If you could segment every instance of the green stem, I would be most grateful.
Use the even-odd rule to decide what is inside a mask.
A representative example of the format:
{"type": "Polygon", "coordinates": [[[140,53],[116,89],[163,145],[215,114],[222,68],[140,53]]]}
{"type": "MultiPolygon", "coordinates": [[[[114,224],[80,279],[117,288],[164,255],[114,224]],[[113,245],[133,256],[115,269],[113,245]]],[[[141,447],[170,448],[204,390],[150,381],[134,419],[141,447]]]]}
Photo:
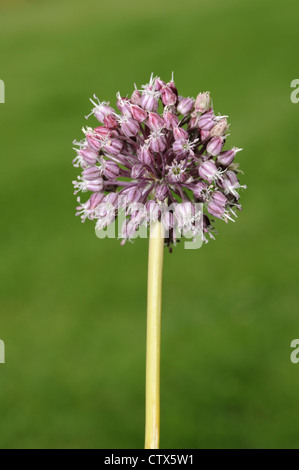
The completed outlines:
{"type": "Polygon", "coordinates": [[[145,438],[145,449],[159,449],[160,427],[160,360],[161,338],[161,310],[162,288],[163,255],[164,251],[164,228],[161,222],[157,221],[151,224],[149,246],[148,271],[148,286],[147,309],[147,336],[146,359],[146,415],[145,438]]]}

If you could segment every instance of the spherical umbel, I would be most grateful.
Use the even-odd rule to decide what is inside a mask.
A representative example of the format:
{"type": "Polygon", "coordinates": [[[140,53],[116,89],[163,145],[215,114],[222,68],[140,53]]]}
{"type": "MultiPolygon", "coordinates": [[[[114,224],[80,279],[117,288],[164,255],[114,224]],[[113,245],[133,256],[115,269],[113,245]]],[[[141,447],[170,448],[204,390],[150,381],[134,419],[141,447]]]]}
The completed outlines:
{"type": "MultiPolygon", "coordinates": [[[[213,217],[227,221],[236,219],[236,209],[240,210],[239,193],[241,186],[238,178],[240,171],[235,161],[236,155],[242,149],[235,147],[225,149],[228,127],[227,116],[215,115],[209,92],[200,92],[195,99],[179,95],[173,78],[167,83],[152,74],[149,83],[142,86],[140,90],[135,85],[135,89],[129,98],[117,93],[117,111],[106,101],[101,102],[95,95],[91,101],[93,106],[91,113],[97,120],[95,127],[83,128],[84,138],[81,142],[74,141],[76,154],[73,165],[81,168],[81,173],[74,183],[75,193],[91,191],[90,199],[83,203],[77,197],[79,204],[77,211],[83,222],[87,219],[95,220],[97,228],[104,228],[116,219],[121,208],[124,212],[128,226],[122,230],[124,240],[131,240],[141,224],[147,225],[155,218],[161,219],[167,229],[176,227],[180,232],[190,213],[190,219],[187,224],[196,235],[197,228],[195,207],[201,202],[204,209],[202,238],[205,242],[214,237],[213,217]],[[163,215],[161,211],[162,205],[168,207],[174,204],[178,205],[175,210],[163,215]]],[[[167,241],[168,245],[176,240],[172,233],[167,241]]]]}

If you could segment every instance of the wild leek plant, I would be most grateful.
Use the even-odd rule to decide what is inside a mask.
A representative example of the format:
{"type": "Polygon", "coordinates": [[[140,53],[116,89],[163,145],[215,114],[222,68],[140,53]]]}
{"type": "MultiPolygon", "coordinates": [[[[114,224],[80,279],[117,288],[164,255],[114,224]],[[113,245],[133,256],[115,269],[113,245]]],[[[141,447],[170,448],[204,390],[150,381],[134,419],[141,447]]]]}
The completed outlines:
{"type": "Polygon", "coordinates": [[[133,240],[141,227],[150,226],[148,272],[146,378],[146,414],[145,449],[159,449],[160,405],[160,354],[162,275],[164,245],[168,246],[170,252],[180,236],[189,233],[192,239],[206,243],[215,233],[214,218],[235,221],[236,211],[241,209],[238,192],[241,187],[238,177],[239,169],[234,157],[241,149],[236,147],[224,150],[228,127],[227,116],[215,115],[208,92],[200,93],[195,99],[179,95],[173,79],[167,83],[152,75],[149,82],[139,90],[136,86],[130,98],[116,94],[118,113],[106,102],[101,102],[95,95],[91,100],[93,108],[89,116],[93,115],[101,125],[83,128],[84,140],[75,143],[76,157],[73,161],[74,167],[81,167],[81,174],[74,183],[75,193],[92,192],[91,196],[84,203],[78,195],[77,214],[83,222],[87,219],[95,220],[98,232],[105,229],[123,214],[124,219],[120,233],[121,243],[133,240]]]}

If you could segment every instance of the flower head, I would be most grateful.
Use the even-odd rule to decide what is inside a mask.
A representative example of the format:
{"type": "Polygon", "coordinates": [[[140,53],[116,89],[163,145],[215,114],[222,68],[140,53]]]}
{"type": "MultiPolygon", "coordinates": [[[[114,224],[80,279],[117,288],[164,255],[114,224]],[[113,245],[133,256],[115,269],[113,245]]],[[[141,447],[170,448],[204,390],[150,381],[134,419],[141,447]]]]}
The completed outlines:
{"type": "Polygon", "coordinates": [[[74,182],[75,194],[88,191],[92,193],[89,199],[83,203],[78,196],[77,214],[83,222],[87,219],[95,219],[97,229],[103,229],[115,220],[120,209],[124,210],[126,222],[121,232],[124,240],[131,239],[141,225],[147,225],[154,220],[161,219],[169,233],[166,241],[169,246],[175,240],[174,229],[177,228],[180,233],[186,226],[195,236],[198,232],[198,215],[196,211],[196,203],[201,203],[205,209],[202,218],[202,238],[207,241],[206,235],[214,239],[213,217],[226,221],[233,220],[236,215],[235,209],[241,210],[239,202],[239,189],[246,187],[240,185],[238,177],[238,166],[234,161],[236,155],[241,149],[236,147],[224,150],[228,127],[227,116],[216,116],[212,106],[209,92],[199,93],[196,99],[179,95],[173,79],[167,83],[152,74],[149,82],[138,90],[136,86],[130,98],[123,97],[117,92],[117,112],[105,101],[101,102],[94,94],[92,101],[93,107],[91,111],[101,126],[83,128],[84,138],[81,142],[74,141],[76,156],[73,161],[74,167],[81,167],[81,174],[74,182]],[[171,207],[174,203],[175,209],[162,214],[162,206],[171,207]]]}

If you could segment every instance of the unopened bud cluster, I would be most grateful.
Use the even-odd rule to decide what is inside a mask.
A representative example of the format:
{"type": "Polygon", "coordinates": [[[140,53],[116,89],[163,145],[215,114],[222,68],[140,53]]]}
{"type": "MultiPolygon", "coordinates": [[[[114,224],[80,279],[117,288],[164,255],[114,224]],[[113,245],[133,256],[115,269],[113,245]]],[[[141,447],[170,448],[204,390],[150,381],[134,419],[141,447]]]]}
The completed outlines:
{"type": "Polygon", "coordinates": [[[87,201],[83,202],[77,197],[79,205],[77,211],[83,222],[87,219],[95,219],[97,229],[101,230],[114,221],[120,209],[124,210],[127,218],[122,231],[124,241],[133,238],[134,234],[142,224],[149,224],[151,220],[148,214],[153,205],[166,204],[170,206],[176,204],[178,209],[168,212],[168,217],[160,217],[170,234],[166,242],[170,244],[175,241],[175,229],[181,230],[186,224],[186,206],[188,206],[188,227],[197,235],[199,230],[198,215],[195,209],[199,202],[205,208],[202,217],[203,240],[206,242],[214,234],[213,217],[227,221],[236,218],[236,211],[241,209],[238,192],[241,187],[238,177],[238,166],[235,162],[235,156],[241,149],[234,147],[228,150],[224,149],[228,128],[227,116],[215,115],[211,102],[209,92],[200,93],[195,99],[179,95],[173,79],[167,83],[152,75],[148,84],[142,86],[141,90],[135,89],[130,97],[123,97],[117,92],[117,112],[106,102],[100,102],[96,96],[91,100],[93,106],[92,113],[99,122],[99,126],[83,128],[85,138],[79,142],[75,141],[77,155],[73,162],[75,167],[81,167],[81,173],[77,180],[73,182],[76,195],[79,191],[92,193],[87,201]]]}

